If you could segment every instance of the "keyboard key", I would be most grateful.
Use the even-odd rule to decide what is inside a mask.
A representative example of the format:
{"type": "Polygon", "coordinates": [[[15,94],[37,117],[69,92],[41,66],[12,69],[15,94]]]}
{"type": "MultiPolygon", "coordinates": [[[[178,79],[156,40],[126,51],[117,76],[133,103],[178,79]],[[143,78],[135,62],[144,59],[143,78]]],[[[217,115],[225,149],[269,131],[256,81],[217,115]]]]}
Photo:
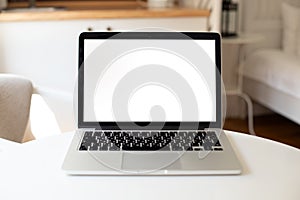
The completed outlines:
{"type": "Polygon", "coordinates": [[[223,151],[223,149],[221,148],[215,148],[212,150],[217,151],[223,151]]]}
{"type": "Polygon", "coordinates": [[[87,151],[87,147],[85,145],[81,144],[79,148],[80,151],[87,151]]]}

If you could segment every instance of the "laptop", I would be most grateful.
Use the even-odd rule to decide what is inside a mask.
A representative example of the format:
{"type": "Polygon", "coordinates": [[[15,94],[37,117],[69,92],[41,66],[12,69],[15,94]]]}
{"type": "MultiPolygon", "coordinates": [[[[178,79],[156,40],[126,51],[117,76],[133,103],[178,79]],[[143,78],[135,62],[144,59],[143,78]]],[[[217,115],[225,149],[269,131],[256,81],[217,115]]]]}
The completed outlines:
{"type": "Polygon", "coordinates": [[[221,47],[219,34],[207,32],[85,32],[79,36],[79,59],[77,92],[75,100],[76,104],[77,129],[67,152],[62,168],[67,174],[76,175],[230,175],[239,174],[243,171],[240,163],[230,143],[222,129],[221,47]]]}

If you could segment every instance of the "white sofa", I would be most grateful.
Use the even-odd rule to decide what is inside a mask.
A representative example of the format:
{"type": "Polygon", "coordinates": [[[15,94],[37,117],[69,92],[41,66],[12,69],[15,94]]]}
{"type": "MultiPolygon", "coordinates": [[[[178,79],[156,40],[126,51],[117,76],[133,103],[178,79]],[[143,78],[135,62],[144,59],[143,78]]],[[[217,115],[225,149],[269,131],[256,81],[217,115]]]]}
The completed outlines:
{"type": "Polygon", "coordinates": [[[265,36],[264,42],[254,46],[254,45],[247,48],[247,54],[243,72],[244,82],[244,92],[248,94],[251,98],[251,99],[280,114],[300,124],[300,54],[287,53],[287,51],[283,49],[283,23],[281,11],[282,1],[287,1],[291,4],[300,6],[300,0],[243,0],[243,30],[246,32],[255,33],[259,33],[265,36]]]}

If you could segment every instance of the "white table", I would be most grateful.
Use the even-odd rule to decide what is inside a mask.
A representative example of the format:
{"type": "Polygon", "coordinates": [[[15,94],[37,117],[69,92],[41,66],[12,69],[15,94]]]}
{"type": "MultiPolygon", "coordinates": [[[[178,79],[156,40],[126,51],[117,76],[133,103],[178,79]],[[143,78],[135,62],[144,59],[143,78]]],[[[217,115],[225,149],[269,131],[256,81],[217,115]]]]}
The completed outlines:
{"type": "Polygon", "coordinates": [[[68,176],[61,169],[62,163],[73,134],[68,133],[39,140],[20,145],[10,147],[0,153],[0,199],[28,199],[32,200],[39,199],[75,199],[98,199],[102,200],[121,199],[170,199],[174,200],[179,199],[204,199],[208,200],[212,199],[233,200],[255,200],[259,199],[268,200],[300,200],[300,150],[292,147],[268,140],[253,136],[231,132],[226,132],[235,149],[244,169],[243,174],[238,176],[151,176],[126,176],[122,177],[114,176],[68,176]]]}
{"type": "Polygon", "coordinates": [[[245,45],[253,44],[261,41],[265,38],[261,35],[257,34],[245,34],[241,33],[236,37],[224,38],[222,39],[222,43],[226,45],[237,45],[238,47],[238,75],[238,79],[237,88],[233,90],[226,91],[227,96],[228,95],[235,95],[240,97],[246,101],[248,109],[248,127],[249,131],[252,135],[256,135],[255,132],[253,122],[253,104],[249,96],[243,92],[243,64],[245,57],[244,49],[245,45]]]}
{"type": "Polygon", "coordinates": [[[15,147],[19,145],[20,145],[22,144],[11,141],[1,138],[0,139],[0,153],[9,149],[15,147]]]}

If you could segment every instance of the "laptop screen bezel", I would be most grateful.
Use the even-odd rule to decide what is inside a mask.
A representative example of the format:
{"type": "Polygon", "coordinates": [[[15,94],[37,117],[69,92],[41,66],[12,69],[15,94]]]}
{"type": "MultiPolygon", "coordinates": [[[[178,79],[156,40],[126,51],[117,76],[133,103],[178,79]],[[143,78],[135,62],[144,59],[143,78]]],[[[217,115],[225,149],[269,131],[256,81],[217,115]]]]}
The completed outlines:
{"type": "MultiPolygon", "coordinates": [[[[196,129],[201,130],[207,128],[221,128],[221,118],[222,120],[221,104],[221,38],[218,33],[208,32],[180,32],[193,40],[215,40],[215,63],[217,68],[216,73],[216,121],[198,122],[170,122],[172,121],[164,122],[151,122],[151,126],[149,122],[134,122],[137,126],[133,129],[150,130],[154,130],[158,129],[168,130],[189,129],[189,127],[194,127],[192,128],[199,127],[196,129]]],[[[78,128],[100,128],[104,130],[118,130],[120,129],[119,125],[121,125],[123,129],[132,129],[132,122],[87,122],[83,120],[84,108],[84,40],[89,39],[98,39],[102,40],[109,39],[113,36],[121,32],[82,32],[79,37],[79,49],[78,72],[78,128]]],[[[121,37],[117,37],[118,39],[182,39],[182,37],[180,38],[178,33],[174,32],[122,32],[121,37]]]]}

